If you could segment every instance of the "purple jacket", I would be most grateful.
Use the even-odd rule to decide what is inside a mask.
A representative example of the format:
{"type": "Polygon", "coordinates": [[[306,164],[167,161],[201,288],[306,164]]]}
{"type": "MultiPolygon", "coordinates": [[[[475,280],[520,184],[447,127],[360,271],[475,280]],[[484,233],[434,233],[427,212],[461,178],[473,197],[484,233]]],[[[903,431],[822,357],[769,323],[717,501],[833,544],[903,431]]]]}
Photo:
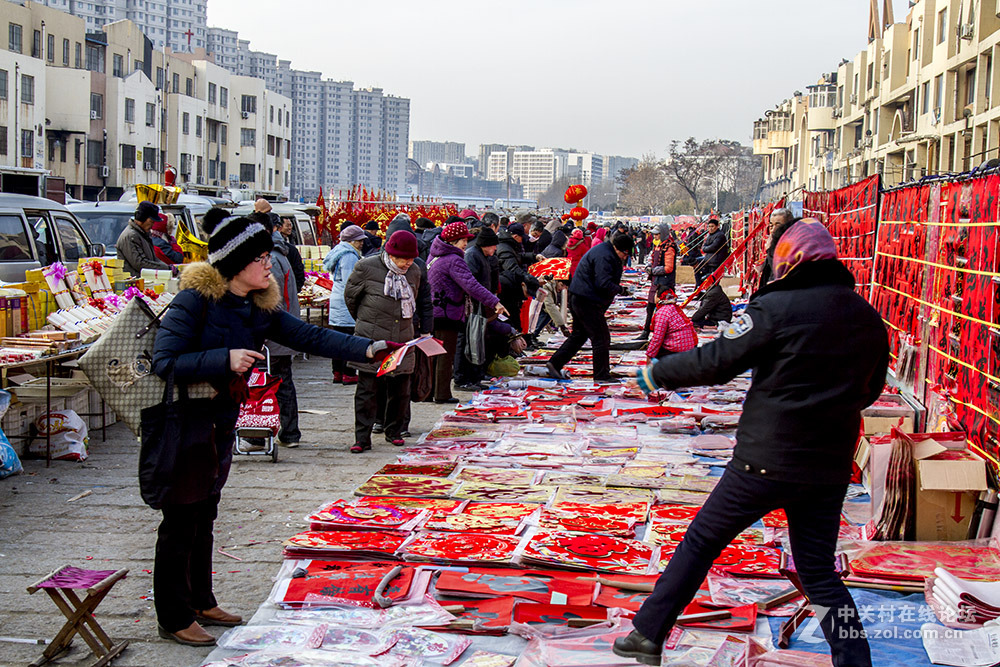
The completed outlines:
{"type": "Polygon", "coordinates": [[[492,310],[499,301],[498,297],[481,285],[466,265],[463,251],[438,237],[434,237],[429,254],[428,273],[435,318],[444,318],[460,322],[465,321],[465,295],[492,310]]]}

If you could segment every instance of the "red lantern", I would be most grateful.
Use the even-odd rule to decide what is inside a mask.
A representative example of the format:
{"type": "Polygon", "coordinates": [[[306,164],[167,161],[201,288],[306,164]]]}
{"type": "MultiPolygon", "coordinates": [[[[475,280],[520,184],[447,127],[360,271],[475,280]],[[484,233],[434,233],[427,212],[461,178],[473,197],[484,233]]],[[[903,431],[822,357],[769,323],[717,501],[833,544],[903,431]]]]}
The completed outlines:
{"type": "Polygon", "coordinates": [[[564,213],[561,215],[561,219],[564,221],[569,220],[571,216],[570,215],[569,213],[564,213]]]}
{"type": "Polygon", "coordinates": [[[589,215],[589,211],[585,208],[578,206],[571,210],[569,214],[572,219],[577,222],[580,222],[586,219],[589,215]]]}
{"type": "Polygon", "coordinates": [[[564,195],[565,202],[569,204],[576,204],[585,198],[588,193],[587,188],[581,184],[575,184],[568,187],[564,195]]]}

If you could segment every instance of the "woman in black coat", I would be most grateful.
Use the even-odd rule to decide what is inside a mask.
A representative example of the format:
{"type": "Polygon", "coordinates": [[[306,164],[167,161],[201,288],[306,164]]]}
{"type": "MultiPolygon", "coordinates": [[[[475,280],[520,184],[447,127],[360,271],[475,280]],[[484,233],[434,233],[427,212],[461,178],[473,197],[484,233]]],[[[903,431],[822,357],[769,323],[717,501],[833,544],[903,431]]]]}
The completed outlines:
{"type": "Polygon", "coordinates": [[[152,370],[164,380],[172,374],[177,385],[210,382],[218,392],[207,410],[191,411],[184,426],[186,433],[210,433],[215,446],[189,447],[177,442],[176,461],[170,483],[163,488],[162,519],[158,530],[153,581],[159,635],[183,644],[202,646],[216,643],[201,625],[237,626],[243,619],[219,608],[212,591],[213,526],[222,489],[229,475],[239,407],[248,394],[244,374],[265,356],[259,352],[267,339],[308,353],[354,361],[383,358],[394,346],[309,325],[280,309],[281,295],[270,271],[272,237],[261,224],[246,218],[225,218],[226,212],[215,208],[207,213],[203,224],[209,236],[209,262],[189,265],[181,277],[181,290],[165,314],[156,337],[152,370]]]}

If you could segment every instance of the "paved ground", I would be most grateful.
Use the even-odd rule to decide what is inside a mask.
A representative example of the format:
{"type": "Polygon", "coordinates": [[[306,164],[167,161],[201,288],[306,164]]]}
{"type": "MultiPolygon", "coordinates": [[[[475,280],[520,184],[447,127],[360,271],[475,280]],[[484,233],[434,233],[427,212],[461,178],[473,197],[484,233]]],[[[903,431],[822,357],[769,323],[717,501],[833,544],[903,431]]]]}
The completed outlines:
{"type": "MultiPolygon", "coordinates": [[[[98,618],[114,640],[130,639],[130,646],[114,664],[119,667],[184,667],[197,664],[210,650],[184,647],[157,637],[151,596],[154,541],[159,515],[140,501],[136,479],[138,444],[129,430],[120,423],[109,430],[107,443],[91,438],[91,457],[83,463],[56,462],[47,470],[43,461],[25,461],[25,474],[0,481],[0,637],[51,638],[64,620],[44,593],[28,596],[24,588],[55,568],[67,564],[98,569],[129,568],[130,574],[98,608],[98,618]],[[70,504],[66,501],[87,489],[93,494],[70,504]]],[[[377,468],[394,459],[397,450],[376,436],[373,452],[353,456],[347,449],[353,441],[353,388],[329,384],[329,362],[325,360],[296,361],[295,372],[300,408],[327,411],[326,415],[301,414],[303,445],[293,450],[281,449],[277,465],[262,457],[238,457],[222,499],[216,530],[216,546],[241,560],[215,554],[215,591],[221,605],[249,618],[268,594],[281,557],[280,541],[306,526],[301,518],[324,500],[347,496],[377,468]]],[[[26,665],[38,656],[43,648],[0,641],[0,666],[26,665]]],[[[412,433],[427,431],[443,410],[433,403],[413,404],[412,433]]],[[[71,651],[56,664],[80,667],[90,664],[88,649],[78,637],[71,651]]],[[[208,628],[217,636],[224,629],[208,628]]]]}

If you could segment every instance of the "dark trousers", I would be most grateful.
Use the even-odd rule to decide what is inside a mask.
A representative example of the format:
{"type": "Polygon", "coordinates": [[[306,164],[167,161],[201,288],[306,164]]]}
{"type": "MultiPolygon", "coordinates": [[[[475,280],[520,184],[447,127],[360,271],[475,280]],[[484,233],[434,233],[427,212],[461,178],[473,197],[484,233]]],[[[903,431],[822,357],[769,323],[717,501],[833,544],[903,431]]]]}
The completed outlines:
{"type": "MultiPolygon", "coordinates": [[[[332,373],[340,373],[345,376],[352,377],[356,375],[357,371],[349,367],[347,362],[341,359],[331,359],[332,373]]],[[[330,328],[338,332],[350,335],[354,334],[354,327],[332,326],[330,328]]]]}
{"type": "Polygon", "coordinates": [[[743,530],[772,510],[782,508],[787,513],[792,556],[801,582],[817,614],[823,612],[820,625],[832,650],[833,666],[838,667],[871,667],[870,651],[854,602],[834,568],[834,558],[846,485],[816,485],[772,480],[760,475],[727,468],[719,483],[692,523],[650,595],[634,618],[633,625],[645,637],[658,643],[663,642],[678,616],[694,597],[715,560],[724,548],[743,530]]]}
{"type": "Polygon", "coordinates": [[[540,314],[534,331],[532,332],[534,336],[540,335],[543,330],[546,326],[552,322],[551,316],[543,309],[540,314]]]}
{"type": "Polygon", "coordinates": [[[652,330],[652,320],[655,313],[656,307],[656,303],[647,303],[646,310],[646,317],[645,322],[643,328],[643,333],[650,334],[652,330]]]}
{"type": "Polygon", "coordinates": [[[520,332],[521,330],[521,313],[524,300],[523,293],[519,293],[522,286],[518,285],[515,292],[513,289],[507,290],[502,290],[499,297],[501,303],[508,312],[508,323],[515,329],[520,332]]]}
{"type": "Polygon", "coordinates": [[[217,606],[212,587],[213,523],[217,516],[219,495],[196,503],[164,506],[161,510],[163,517],[158,528],[153,575],[154,603],[158,623],[168,632],[176,632],[187,628],[195,620],[194,612],[208,610],[217,606]]]}
{"type": "Polygon", "coordinates": [[[695,275],[697,285],[701,284],[706,280],[722,265],[717,263],[716,264],[704,265],[696,268],[695,275]]]}
{"type": "Polygon", "coordinates": [[[593,359],[593,373],[596,380],[611,380],[609,359],[610,343],[610,333],[606,317],[606,309],[598,304],[571,294],[569,298],[569,305],[573,320],[571,334],[550,359],[551,363],[560,370],[576,355],[588,339],[591,343],[593,359]]]}
{"type": "Polygon", "coordinates": [[[454,380],[457,385],[464,385],[477,383],[485,378],[485,371],[483,365],[472,364],[466,355],[467,349],[467,341],[464,328],[458,332],[455,356],[454,361],[454,380]]]}
{"type": "Polygon", "coordinates": [[[433,396],[435,400],[444,400],[452,398],[451,385],[453,374],[453,367],[459,332],[457,327],[462,323],[456,323],[456,327],[442,328],[436,328],[434,335],[442,344],[445,349],[444,353],[433,357],[434,369],[434,389],[433,396]]]}
{"type": "MultiPolygon", "coordinates": [[[[387,390],[389,383],[379,381],[377,384],[376,394],[377,398],[377,409],[375,422],[379,424],[384,425],[387,419],[387,390]]],[[[411,417],[411,402],[412,386],[414,379],[414,374],[404,376],[408,378],[408,391],[406,396],[401,405],[402,413],[402,417],[400,427],[400,434],[404,431],[408,431],[411,417]]]]}
{"type": "Polygon", "coordinates": [[[283,442],[290,443],[298,443],[301,439],[301,433],[299,426],[297,396],[292,375],[292,358],[289,354],[271,357],[271,374],[275,377],[281,378],[281,383],[277,391],[277,400],[279,408],[281,427],[278,434],[278,439],[283,442]]]}
{"type": "Polygon", "coordinates": [[[355,443],[371,444],[371,430],[374,423],[380,418],[384,419],[384,432],[387,439],[398,438],[403,429],[403,421],[406,417],[406,412],[410,397],[410,375],[385,375],[377,378],[376,373],[358,372],[359,381],[356,387],[355,402],[356,417],[355,428],[355,443]],[[385,397],[385,409],[380,415],[378,396],[380,385],[385,397]]]}

